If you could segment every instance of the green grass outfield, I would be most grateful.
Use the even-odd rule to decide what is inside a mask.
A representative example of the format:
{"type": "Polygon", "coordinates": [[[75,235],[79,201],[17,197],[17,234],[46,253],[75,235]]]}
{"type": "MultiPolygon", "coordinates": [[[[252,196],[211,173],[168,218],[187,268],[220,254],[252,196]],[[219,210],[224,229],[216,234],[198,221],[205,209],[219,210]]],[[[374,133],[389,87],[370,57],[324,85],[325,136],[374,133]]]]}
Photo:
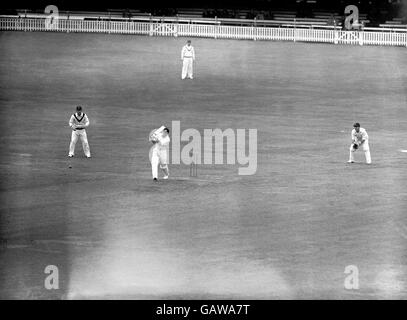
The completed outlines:
{"type": "Polygon", "coordinates": [[[407,148],[407,64],[405,48],[342,46],[300,43],[193,39],[197,57],[194,81],[180,81],[181,64],[180,51],[186,39],[95,34],[76,34],[1,32],[0,37],[0,112],[1,120],[0,193],[1,237],[0,266],[0,298],[215,298],[300,299],[311,298],[346,299],[407,298],[407,154],[398,150],[407,148]],[[253,128],[258,130],[258,169],[254,176],[237,175],[238,165],[200,165],[197,178],[190,178],[188,165],[170,166],[171,179],[153,184],[148,156],[150,129],[181,120],[181,129],[253,128]],[[67,159],[70,136],[68,121],[77,103],[83,105],[92,125],[87,131],[93,159],[85,159],[78,141],[75,159],[67,159]],[[357,120],[369,133],[373,165],[364,165],[364,152],[357,152],[355,165],[347,165],[351,126],[357,120]],[[44,267],[55,264],[59,268],[60,290],[49,291],[44,288],[44,267]],[[345,268],[355,264],[359,270],[359,290],[344,290],[345,268]]]}

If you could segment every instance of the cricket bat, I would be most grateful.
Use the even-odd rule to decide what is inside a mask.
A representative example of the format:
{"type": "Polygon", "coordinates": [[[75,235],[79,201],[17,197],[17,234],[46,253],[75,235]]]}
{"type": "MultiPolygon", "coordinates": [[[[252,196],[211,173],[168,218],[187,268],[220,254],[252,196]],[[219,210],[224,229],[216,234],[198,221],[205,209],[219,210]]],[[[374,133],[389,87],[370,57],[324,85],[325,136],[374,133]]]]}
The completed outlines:
{"type": "Polygon", "coordinates": [[[150,141],[157,141],[158,139],[159,134],[161,134],[165,127],[166,126],[162,126],[156,130],[152,133],[150,137],[150,141]]]}
{"type": "Polygon", "coordinates": [[[161,126],[161,127],[157,129],[154,133],[154,135],[157,135],[161,133],[165,128],[165,126],[161,126]]]}

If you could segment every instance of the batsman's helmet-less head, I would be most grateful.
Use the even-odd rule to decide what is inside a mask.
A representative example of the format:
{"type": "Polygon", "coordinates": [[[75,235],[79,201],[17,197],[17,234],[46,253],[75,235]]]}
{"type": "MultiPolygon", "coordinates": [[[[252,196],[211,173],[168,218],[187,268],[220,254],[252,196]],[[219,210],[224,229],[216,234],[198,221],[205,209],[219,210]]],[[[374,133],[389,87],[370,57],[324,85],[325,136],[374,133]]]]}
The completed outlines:
{"type": "Polygon", "coordinates": [[[164,131],[166,131],[169,135],[170,130],[166,127],[165,129],[164,127],[164,131]]]}
{"type": "Polygon", "coordinates": [[[354,123],[353,127],[356,128],[356,127],[360,127],[360,124],[358,123],[354,123]]]}
{"type": "Polygon", "coordinates": [[[81,110],[82,112],[82,107],[78,105],[76,108],[76,111],[80,112],[81,110]]]}

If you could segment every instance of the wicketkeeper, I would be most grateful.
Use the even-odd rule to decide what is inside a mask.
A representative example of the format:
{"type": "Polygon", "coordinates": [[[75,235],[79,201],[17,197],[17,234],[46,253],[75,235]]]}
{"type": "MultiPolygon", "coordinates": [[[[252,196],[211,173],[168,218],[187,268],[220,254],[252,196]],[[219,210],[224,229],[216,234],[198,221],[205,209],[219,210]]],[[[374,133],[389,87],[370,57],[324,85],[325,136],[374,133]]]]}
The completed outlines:
{"type": "Polygon", "coordinates": [[[350,147],[350,154],[348,163],[354,163],[354,152],[360,148],[362,148],[365,154],[366,162],[367,164],[371,164],[371,158],[369,145],[368,138],[369,138],[367,133],[365,129],[360,127],[360,123],[355,123],[353,126],[354,128],[351,133],[352,143],[350,147]]]}
{"type": "Polygon", "coordinates": [[[69,121],[69,125],[72,130],[71,139],[68,157],[73,157],[74,155],[75,147],[76,143],[79,138],[81,139],[84,152],[86,157],[89,158],[91,157],[89,145],[85,128],[89,127],[89,120],[86,114],[82,112],[82,107],[77,105],[76,112],[71,117],[69,121]]]}

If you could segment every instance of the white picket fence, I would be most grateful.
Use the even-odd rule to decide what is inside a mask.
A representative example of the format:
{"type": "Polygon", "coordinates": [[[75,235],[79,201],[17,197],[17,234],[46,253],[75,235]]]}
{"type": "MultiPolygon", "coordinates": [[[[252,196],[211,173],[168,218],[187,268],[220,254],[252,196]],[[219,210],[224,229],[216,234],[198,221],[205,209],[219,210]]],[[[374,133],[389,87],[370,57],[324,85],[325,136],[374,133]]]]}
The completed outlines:
{"type": "Polygon", "coordinates": [[[225,39],[270,40],[312,42],[318,42],[340,44],[395,46],[407,46],[407,30],[399,29],[366,28],[362,31],[346,31],[331,27],[322,28],[318,26],[306,28],[299,28],[294,25],[287,27],[267,27],[222,25],[218,23],[213,24],[168,22],[164,20],[152,19],[144,21],[136,20],[113,21],[105,20],[55,19],[43,18],[24,18],[0,16],[0,31],[41,31],[64,32],[107,33],[127,34],[157,36],[203,37],[225,39]]]}

